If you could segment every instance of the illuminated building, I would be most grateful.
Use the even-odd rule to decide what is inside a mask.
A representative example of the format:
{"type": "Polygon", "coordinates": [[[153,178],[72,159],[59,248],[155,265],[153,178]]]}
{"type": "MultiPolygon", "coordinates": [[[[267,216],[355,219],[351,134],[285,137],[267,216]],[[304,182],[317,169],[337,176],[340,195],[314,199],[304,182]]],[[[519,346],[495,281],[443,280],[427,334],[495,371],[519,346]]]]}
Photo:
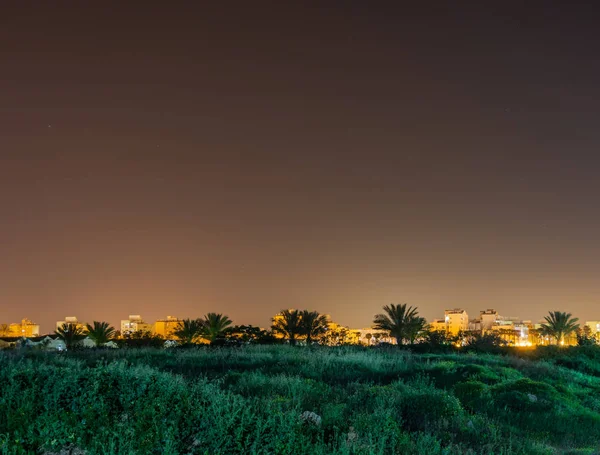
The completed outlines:
{"type": "Polygon", "coordinates": [[[481,330],[487,330],[491,329],[498,319],[500,318],[497,311],[493,309],[487,309],[480,312],[479,320],[481,325],[481,330]]]}
{"type": "Polygon", "coordinates": [[[173,338],[173,332],[178,329],[179,326],[183,321],[173,316],[167,316],[166,319],[157,320],[154,325],[154,333],[161,336],[166,339],[173,338]]]}
{"type": "Polygon", "coordinates": [[[447,327],[447,332],[452,335],[456,335],[460,332],[468,330],[468,315],[466,311],[462,309],[452,309],[445,311],[445,319],[447,327]]]}
{"type": "Polygon", "coordinates": [[[361,344],[361,335],[360,330],[350,328],[346,326],[342,326],[339,324],[330,320],[328,314],[327,316],[329,320],[327,332],[323,337],[323,343],[331,345],[356,344],[361,344]]]}
{"type": "Polygon", "coordinates": [[[434,319],[429,325],[429,329],[433,331],[444,331],[444,333],[447,329],[446,323],[445,319],[434,319]]]}
{"type": "Polygon", "coordinates": [[[444,319],[434,319],[429,325],[429,329],[435,331],[444,331],[449,334],[456,336],[459,332],[463,332],[469,330],[469,321],[467,312],[464,309],[454,309],[446,310],[444,319]]]}
{"type": "Polygon", "coordinates": [[[519,346],[530,346],[534,343],[530,337],[530,330],[533,326],[530,321],[520,321],[516,318],[499,318],[494,324],[493,324],[489,330],[490,331],[497,334],[510,345],[519,346]]]}
{"type": "Polygon", "coordinates": [[[12,337],[35,337],[40,335],[40,330],[39,325],[34,323],[30,319],[25,318],[19,323],[14,323],[10,324],[8,328],[8,332],[7,336],[12,337]]]}
{"type": "Polygon", "coordinates": [[[135,332],[145,332],[154,330],[152,324],[145,323],[140,315],[129,315],[128,320],[121,320],[120,328],[122,336],[134,333],[135,332]]]}

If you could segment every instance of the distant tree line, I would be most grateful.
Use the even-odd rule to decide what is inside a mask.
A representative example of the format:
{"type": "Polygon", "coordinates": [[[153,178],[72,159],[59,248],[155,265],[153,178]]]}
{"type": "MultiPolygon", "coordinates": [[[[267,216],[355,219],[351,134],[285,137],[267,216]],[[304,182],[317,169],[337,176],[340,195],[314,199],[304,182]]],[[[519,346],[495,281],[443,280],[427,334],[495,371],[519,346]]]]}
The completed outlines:
{"type": "MultiPolygon", "coordinates": [[[[250,344],[271,344],[284,343],[292,345],[333,345],[354,344],[349,329],[332,323],[327,316],[312,310],[296,310],[284,309],[274,316],[269,331],[250,325],[234,325],[228,316],[218,313],[208,313],[200,318],[182,320],[172,333],[180,346],[192,346],[200,343],[220,346],[250,344]]],[[[390,304],[383,307],[383,312],[374,316],[372,327],[375,332],[364,335],[368,344],[382,345],[381,337],[394,338],[398,347],[407,346],[414,350],[435,351],[451,350],[457,348],[480,351],[496,351],[508,345],[511,336],[516,336],[513,330],[492,332],[472,331],[462,332],[453,336],[444,331],[432,330],[423,317],[419,316],[417,308],[402,304],[390,304]]],[[[120,336],[119,332],[107,322],[95,321],[85,327],[71,323],[65,323],[55,331],[55,335],[64,342],[67,349],[73,349],[87,336],[98,348],[114,342],[127,347],[162,347],[166,339],[149,331],[140,331],[120,336]]],[[[566,312],[550,311],[540,329],[531,329],[539,338],[552,339],[556,345],[563,343],[566,338],[575,335],[579,345],[593,345],[598,343],[587,326],[580,328],[577,318],[566,312]]]]}

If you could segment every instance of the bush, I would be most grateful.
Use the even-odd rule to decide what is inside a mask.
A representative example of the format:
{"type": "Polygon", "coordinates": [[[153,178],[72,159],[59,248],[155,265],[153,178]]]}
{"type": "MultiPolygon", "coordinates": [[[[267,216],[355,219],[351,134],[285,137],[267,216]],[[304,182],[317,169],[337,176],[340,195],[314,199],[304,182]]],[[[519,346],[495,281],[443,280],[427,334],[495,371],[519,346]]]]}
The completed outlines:
{"type": "Polygon", "coordinates": [[[395,384],[395,390],[400,392],[399,404],[400,410],[400,416],[405,427],[410,431],[431,431],[439,427],[448,426],[451,419],[461,415],[463,411],[459,401],[453,396],[448,394],[441,390],[437,389],[423,381],[419,381],[408,385],[401,383],[395,384]]]}
{"type": "Polygon", "coordinates": [[[477,380],[489,384],[494,384],[500,382],[500,376],[488,367],[475,364],[458,364],[454,362],[450,362],[446,361],[437,363],[427,368],[421,370],[413,371],[412,375],[423,375],[427,376],[433,380],[436,386],[442,388],[450,390],[458,383],[470,380],[477,380]]]}
{"type": "Polygon", "coordinates": [[[512,411],[523,412],[546,412],[554,408],[558,402],[556,390],[550,385],[542,382],[538,382],[527,378],[517,380],[505,383],[492,387],[491,391],[494,398],[494,402],[501,408],[506,408],[512,411]]]}
{"type": "Polygon", "coordinates": [[[490,353],[499,354],[504,352],[503,348],[507,346],[507,342],[495,333],[488,333],[484,334],[476,333],[471,333],[466,338],[465,352],[490,353]]]}
{"type": "Polygon", "coordinates": [[[487,405],[490,398],[488,391],[488,387],[482,382],[474,380],[469,380],[469,381],[457,383],[454,387],[453,392],[454,394],[465,408],[474,411],[484,409],[487,405]]]}

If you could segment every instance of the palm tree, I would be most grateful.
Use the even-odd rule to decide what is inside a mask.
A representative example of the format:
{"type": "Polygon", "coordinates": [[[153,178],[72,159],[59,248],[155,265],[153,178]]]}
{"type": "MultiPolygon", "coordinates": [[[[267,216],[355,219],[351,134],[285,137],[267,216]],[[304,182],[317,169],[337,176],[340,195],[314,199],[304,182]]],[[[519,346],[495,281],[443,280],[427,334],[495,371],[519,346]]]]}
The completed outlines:
{"type": "Polygon", "coordinates": [[[409,340],[410,344],[413,345],[416,338],[426,330],[427,326],[427,322],[424,317],[414,316],[409,318],[407,322],[406,335],[409,340]]]}
{"type": "Polygon", "coordinates": [[[297,310],[283,310],[272,319],[272,331],[280,334],[289,340],[291,345],[295,345],[298,336],[302,335],[302,314],[297,310]]]}
{"type": "Polygon", "coordinates": [[[319,338],[327,332],[329,324],[327,316],[319,314],[317,311],[312,311],[304,310],[301,314],[301,334],[305,336],[307,345],[311,344],[313,340],[319,338]]]}
{"type": "Polygon", "coordinates": [[[224,333],[228,327],[233,323],[226,315],[214,313],[209,313],[204,316],[202,336],[206,339],[213,343],[217,339],[223,337],[224,333]]]}
{"type": "Polygon", "coordinates": [[[546,323],[542,324],[542,329],[544,333],[555,338],[557,346],[564,338],[564,337],[576,331],[579,326],[578,322],[578,318],[573,318],[571,313],[556,311],[551,311],[548,316],[545,317],[546,323]]]}
{"type": "Polygon", "coordinates": [[[109,322],[102,322],[94,321],[92,327],[89,323],[87,326],[88,337],[94,342],[96,346],[100,346],[106,343],[115,337],[116,332],[114,327],[110,326],[109,322]]]}
{"type": "Polygon", "coordinates": [[[407,304],[391,304],[383,307],[385,314],[378,314],[374,317],[373,326],[374,329],[387,331],[391,336],[395,338],[398,345],[402,345],[405,339],[410,339],[410,334],[411,326],[415,324],[415,320],[418,316],[417,308],[407,307],[407,304]]]}
{"type": "Polygon", "coordinates": [[[85,337],[85,331],[80,325],[73,323],[64,323],[60,327],[56,329],[55,333],[65,344],[67,350],[73,347],[79,341],[85,337]]]}
{"type": "Polygon", "coordinates": [[[173,335],[177,337],[182,343],[187,344],[192,344],[199,337],[203,334],[204,326],[204,322],[200,319],[185,319],[178,323],[177,328],[173,331],[173,335]]]}

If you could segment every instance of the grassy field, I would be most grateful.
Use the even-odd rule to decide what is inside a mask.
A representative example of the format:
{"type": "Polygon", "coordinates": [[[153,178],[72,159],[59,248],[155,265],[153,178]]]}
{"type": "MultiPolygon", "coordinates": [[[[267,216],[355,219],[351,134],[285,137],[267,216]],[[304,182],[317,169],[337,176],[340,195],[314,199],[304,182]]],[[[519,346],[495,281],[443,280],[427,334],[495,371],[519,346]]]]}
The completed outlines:
{"type": "Polygon", "coordinates": [[[91,350],[62,354],[33,351],[7,351],[0,354],[0,454],[243,454],[247,453],[268,454],[587,454],[600,453],[600,374],[598,349],[538,350],[527,353],[525,357],[476,354],[414,354],[396,349],[259,346],[255,347],[177,350],[91,350]]]}

